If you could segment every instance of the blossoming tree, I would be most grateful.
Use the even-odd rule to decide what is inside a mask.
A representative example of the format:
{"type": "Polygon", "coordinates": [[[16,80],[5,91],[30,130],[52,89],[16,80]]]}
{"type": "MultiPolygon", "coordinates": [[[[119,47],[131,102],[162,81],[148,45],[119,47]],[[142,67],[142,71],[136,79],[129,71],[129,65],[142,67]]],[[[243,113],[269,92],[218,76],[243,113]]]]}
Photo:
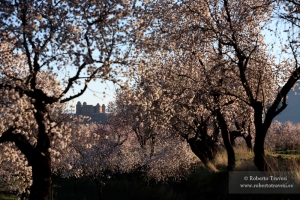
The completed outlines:
{"type": "MultiPolygon", "coordinates": [[[[222,133],[226,133],[226,123],[220,114],[224,114],[228,103],[234,101],[235,111],[242,108],[253,113],[249,115],[255,131],[254,162],[259,170],[272,170],[265,159],[264,148],[264,143],[267,131],[272,121],[286,106],[286,98],[289,90],[294,87],[299,77],[298,55],[298,24],[299,4],[294,1],[251,1],[229,0],[220,1],[216,0],[198,1],[151,1],[145,8],[145,19],[151,22],[148,32],[144,37],[141,51],[146,55],[144,61],[157,68],[162,66],[169,65],[174,69],[182,64],[181,70],[189,70],[190,74],[185,76],[192,81],[202,82],[203,90],[207,90],[213,96],[208,106],[216,111],[217,121],[225,126],[220,126],[222,133]],[[287,23],[293,23],[294,29],[277,29],[276,25],[271,25],[279,12],[287,23]],[[273,32],[281,44],[268,40],[266,33],[269,37],[273,32]],[[287,37],[280,37],[283,33],[287,33],[287,37]],[[217,101],[222,100],[216,106],[217,101]]],[[[231,119],[240,116],[231,111],[224,115],[231,119]]],[[[155,80],[157,75],[153,73],[153,80],[155,80]]],[[[226,139],[230,134],[224,134],[226,139]]]]}
{"type": "Polygon", "coordinates": [[[166,127],[156,123],[152,120],[146,120],[146,116],[152,118],[153,116],[145,114],[139,106],[136,106],[134,102],[129,105],[125,103],[130,99],[125,99],[126,95],[118,94],[112,109],[114,111],[111,116],[111,120],[117,122],[111,127],[116,127],[121,128],[122,132],[127,129],[128,140],[124,143],[132,156],[137,160],[134,168],[133,169],[143,175],[147,181],[163,182],[170,183],[179,182],[187,178],[187,177],[192,171],[198,162],[198,160],[189,147],[185,140],[178,136],[171,133],[166,127]],[[134,112],[138,110],[138,114],[134,112]]]}
{"type": "Polygon", "coordinates": [[[64,137],[63,126],[56,126],[51,118],[50,110],[83,94],[93,79],[112,80],[116,83],[115,74],[130,62],[133,54],[130,50],[132,43],[139,39],[134,32],[138,29],[138,23],[130,17],[134,8],[129,1],[46,1],[26,0],[8,1],[0,1],[0,33],[1,49],[0,58],[1,62],[0,69],[1,78],[0,87],[2,95],[0,144],[6,145],[8,141],[14,143],[26,158],[32,169],[32,184],[30,188],[30,199],[50,199],[51,183],[51,154],[49,150],[53,144],[53,138],[60,134],[64,137]],[[54,81],[55,77],[63,77],[57,81],[54,81]],[[72,92],[73,87],[81,88],[72,92]]]}

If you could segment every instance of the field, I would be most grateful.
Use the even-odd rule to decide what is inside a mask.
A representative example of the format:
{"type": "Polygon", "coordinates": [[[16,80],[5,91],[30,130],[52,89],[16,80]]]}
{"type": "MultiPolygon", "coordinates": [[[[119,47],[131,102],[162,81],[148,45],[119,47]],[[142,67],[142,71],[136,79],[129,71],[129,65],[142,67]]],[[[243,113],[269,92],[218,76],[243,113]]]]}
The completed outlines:
{"type": "MultiPolygon", "coordinates": [[[[103,186],[102,199],[107,200],[120,200],[126,199],[137,200],[141,199],[146,200],[163,200],[172,199],[176,200],[193,199],[202,199],[206,200],[215,199],[229,199],[236,200],[240,199],[255,200],[268,198],[268,200],[285,200],[298,199],[296,195],[280,195],[276,194],[270,195],[236,195],[228,194],[228,176],[226,170],[226,153],[221,153],[216,159],[215,163],[220,172],[216,173],[208,172],[200,163],[197,168],[186,180],[179,183],[171,183],[167,184],[157,183],[148,183],[144,182],[142,177],[137,174],[120,174],[106,181],[103,186]]],[[[65,179],[58,177],[54,177],[53,188],[53,200],[97,200],[101,199],[95,183],[86,177],[78,179],[73,178],[65,179]]],[[[295,171],[300,179],[300,155],[296,154],[280,154],[273,152],[269,152],[266,157],[275,171],[295,171]]],[[[257,171],[253,163],[253,153],[247,151],[242,149],[236,149],[237,171],[257,171]]],[[[4,191],[0,190],[0,200],[14,200],[19,198],[12,194],[4,194],[4,191]]]]}

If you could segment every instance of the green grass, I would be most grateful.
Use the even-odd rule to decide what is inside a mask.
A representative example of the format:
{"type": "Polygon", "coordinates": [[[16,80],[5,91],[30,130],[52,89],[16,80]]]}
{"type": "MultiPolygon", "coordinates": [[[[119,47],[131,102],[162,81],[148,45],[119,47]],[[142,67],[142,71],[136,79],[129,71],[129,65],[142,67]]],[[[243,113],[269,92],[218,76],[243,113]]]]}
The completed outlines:
{"type": "Polygon", "coordinates": [[[5,189],[2,182],[1,181],[0,179],[0,200],[16,200],[18,199],[16,195],[10,194],[9,195],[6,191],[5,193],[5,189]]]}
{"type": "Polygon", "coordinates": [[[300,154],[300,150],[296,149],[298,150],[287,150],[281,149],[278,149],[274,150],[274,153],[277,154],[297,154],[295,155],[299,154],[298,155],[300,154]]]}
{"type": "Polygon", "coordinates": [[[18,200],[18,198],[14,195],[2,195],[1,193],[0,198],[0,200],[18,200]]]}

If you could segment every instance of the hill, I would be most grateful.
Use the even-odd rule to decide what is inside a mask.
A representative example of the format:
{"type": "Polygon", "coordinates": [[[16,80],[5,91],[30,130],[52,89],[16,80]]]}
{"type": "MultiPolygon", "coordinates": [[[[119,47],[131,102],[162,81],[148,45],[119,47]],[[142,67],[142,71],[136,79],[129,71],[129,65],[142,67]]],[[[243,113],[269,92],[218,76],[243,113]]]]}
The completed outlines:
{"type": "Polygon", "coordinates": [[[300,122],[300,91],[298,87],[296,87],[293,92],[292,90],[291,90],[288,95],[287,104],[288,104],[284,111],[283,111],[277,116],[276,116],[274,120],[276,120],[282,123],[284,123],[288,121],[293,122],[291,123],[295,124],[300,122]]]}

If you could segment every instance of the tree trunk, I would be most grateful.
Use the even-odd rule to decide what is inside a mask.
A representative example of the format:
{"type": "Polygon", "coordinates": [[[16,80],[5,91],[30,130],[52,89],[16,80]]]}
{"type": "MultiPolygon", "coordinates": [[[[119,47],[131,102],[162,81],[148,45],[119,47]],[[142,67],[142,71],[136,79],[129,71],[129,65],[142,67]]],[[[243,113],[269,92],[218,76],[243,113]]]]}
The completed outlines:
{"type": "Polygon", "coordinates": [[[233,171],[235,167],[235,155],[234,150],[230,142],[229,135],[229,131],[227,130],[222,130],[221,133],[222,131],[222,136],[224,143],[225,148],[226,148],[228,159],[227,170],[229,171],[233,171]]]}
{"type": "Polygon", "coordinates": [[[244,139],[247,145],[248,150],[251,151],[252,151],[252,137],[250,133],[250,130],[247,136],[243,136],[244,139]]]}
{"type": "Polygon", "coordinates": [[[28,159],[29,163],[32,167],[32,173],[33,183],[30,189],[30,195],[29,200],[51,200],[51,186],[52,188],[51,179],[51,159],[49,150],[50,146],[50,139],[48,135],[46,130],[46,126],[44,122],[44,118],[46,115],[47,111],[44,104],[39,100],[34,103],[34,105],[37,110],[35,114],[35,118],[38,125],[38,131],[37,144],[34,148],[34,154],[26,155],[25,151],[24,153],[28,159]]]}
{"type": "Polygon", "coordinates": [[[257,170],[264,171],[272,171],[272,169],[268,163],[267,162],[265,158],[264,149],[260,146],[262,145],[257,145],[255,142],[254,149],[254,162],[255,166],[259,169],[257,170]]]}
{"type": "MultiPolygon", "coordinates": [[[[196,138],[191,138],[187,140],[188,143],[192,151],[201,161],[209,171],[216,172],[218,171],[214,165],[208,157],[203,154],[197,146],[196,143],[196,138]]],[[[209,148],[211,147],[206,147],[209,148]]]]}
{"type": "Polygon", "coordinates": [[[103,189],[102,182],[98,180],[95,178],[94,180],[96,184],[98,191],[99,196],[99,200],[104,200],[103,197],[102,191],[103,189]]]}
{"type": "Polygon", "coordinates": [[[254,148],[254,163],[258,170],[263,171],[272,171],[272,169],[265,159],[264,144],[266,134],[266,130],[262,127],[257,127],[256,130],[256,134],[254,148]]]}
{"type": "Polygon", "coordinates": [[[75,177],[74,191],[74,194],[77,195],[77,190],[78,178],[75,177]]]}
{"type": "Polygon", "coordinates": [[[51,162],[50,153],[46,153],[45,156],[39,156],[32,164],[32,173],[33,183],[30,189],[30,195],[29,200],[50,200],[51,198],[51,162]]]}
{"type": "Polygon", "coordinates": [[[227,170],[232,172],[235,167],[235,154],[234,150],[230,141],[230,136],[226,122],[219,108],[218,110],[217,108],[216,113],[217,119],[220,127],[224,144],[225,148],[227,152],[228,159],[227,170]]]}
{"type": "Polygon", "coordinates": [[[29,200],[51,200],[51,160],[50,153],[48,152],[50,141],[49,143],[49,138],[45,132],[39,133],[38,143],[37,147],[32,146],[24,135],[17,133],[13,133],[14,128],[10,128],[4,132],[0,138],[0,143],[5,142],[14,142],[20,151],[27,157],[28,163],[32,168],[32,176],[33,182],[30,188],[30,193],[29,200]],[[39,144],[40,141],[40,146],[39,144]]]}
{"type": "Polygon", "coordinates": [[[267,162],[265,158],[264,145],[266,134],[268,129],[271,123],[265,124],[262,123],[262,118],[263,112],[262,114],[263,108],[263,106],[261,102],[255,102],[254,107],[253,105],[254,111],[254,119],[255,129],[256,137],[255,135],[254,154],[254,163],[258,170],[263,171],[272,171],[272,170],[270,166],[267,162]]]}

